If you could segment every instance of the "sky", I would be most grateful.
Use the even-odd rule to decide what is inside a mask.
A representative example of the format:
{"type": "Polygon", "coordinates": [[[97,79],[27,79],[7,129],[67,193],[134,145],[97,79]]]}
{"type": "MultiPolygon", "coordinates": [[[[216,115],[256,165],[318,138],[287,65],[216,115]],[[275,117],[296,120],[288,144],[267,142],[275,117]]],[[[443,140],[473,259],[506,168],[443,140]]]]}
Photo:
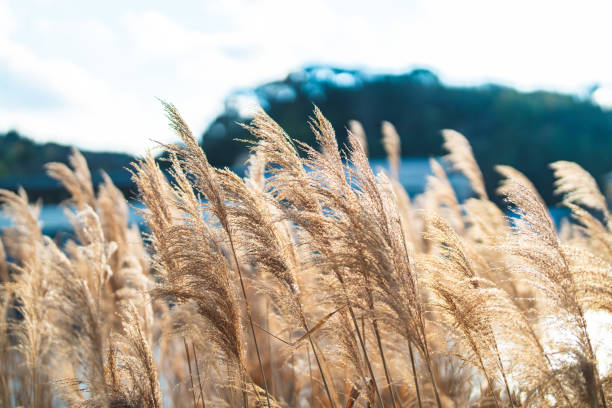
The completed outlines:
{"type": "Polygon", "coordinates": [[[0,0],[0,132],[15,129],[37,141],[54,141],[88,149],[118,151],[141,154],[159,142],[175,141],[156,97],[175,104],[198,137],[223,109],[223,101],[230,91],[281,78],[307,64],[327,64],[385,72],[404,72],[416,67],[430,68],[448,85],[469,85],[494,82],[527,90],[543,89],[581,94],[596,83],[602,87],[593,96],[601,105],[612,106],[612,55],[610,51],[612,2],[603,1],[491,0],[339,1],[241,0],[204,1],[110,0],[99,2],[76,0],[0,0]]]}

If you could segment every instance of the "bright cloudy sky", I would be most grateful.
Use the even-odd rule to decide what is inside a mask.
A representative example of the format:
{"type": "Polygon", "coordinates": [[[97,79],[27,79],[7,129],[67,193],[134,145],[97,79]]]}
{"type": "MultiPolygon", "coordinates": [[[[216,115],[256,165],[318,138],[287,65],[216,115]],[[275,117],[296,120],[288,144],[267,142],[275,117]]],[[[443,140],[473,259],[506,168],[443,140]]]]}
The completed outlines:
{"type": "MultiPolygon", "coordinates": [[[[223,99],[229,91],[284,77],[289,72],[309,63],[322,63],[397,72],[423,66],[432,69],[449,84],[476,84],[493,81],[527,90],[546,89],[580,93],[592,84],[612,85],[612,8],[607,1],[468,0],[362,1],[353,0],[327,1],[253,0],[187,1],[127,0],[84,1],[80,0],[0,0],[0,132],[14,128],[34,139],[74,144],[80,148],[101,149],[141,153],[155,141],[174,141],[155,96],[175,103],[198,135],[223,108],[223,99]]],[[[612,95],[604,87],[596,96],[604,103],[612,102],[612,95]]]]}

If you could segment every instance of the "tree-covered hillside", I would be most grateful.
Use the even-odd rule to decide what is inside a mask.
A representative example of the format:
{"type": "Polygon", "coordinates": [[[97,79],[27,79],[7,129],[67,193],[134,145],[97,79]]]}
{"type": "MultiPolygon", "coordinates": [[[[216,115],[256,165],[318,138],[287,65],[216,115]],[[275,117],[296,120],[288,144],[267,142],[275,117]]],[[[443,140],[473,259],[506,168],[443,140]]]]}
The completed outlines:
{"type": "Polygon", "coordinates": [[[304,121],[312,112],[314,102],[333,124],[340,139],[344,139],[348,120],[355,119],[361,121],[367,133],[371,156],[382,156],[384,152],[380,140],[380,122],[386,119],[395,125],[402,139],[402,151],[404,156],[426,156],[442,154],[440,129],[453,128],[465,134],[472,144],[476,156],[482,168],[490,194],[496,189],[494,164],[511,165],[524,172],[535,184],[549,204],[557,201],[552,192],[552,175],[546,164],[556,160],[569,160],[578,162],[600,180],[601,176],[612,169],[612,113],[588,101],[574,96],[549,92],[524,93],[510,88],[494,85],[486,85],[475,87],[452,87],[443,85],[433,73],[419,69],[403,75],[371,75],[363,72],[323,67],[311,67],[289,75],[282,80],[261,85],[253,90],[239,91],[227,97],[225,111],[213,121],[203,136],[203,145],[211,161],[218,165],[231,165],[244,159],[245,145],[233,139],[248,138],[248,134],[235,123],[248,121],[245,106],[256,100],[293,137],[310,143],[314,138],[304,121]]]}
{"type": "MultiPolygon", "coordinates": [[[[490,195],[495,191],[497,177],[493,168],[497,163],[511,165],[525,173],[535,184],[550,205],[558,201],[552,190],[552,174],[546,163],[558,160],[577,161],[601,182],[603,174],[612,170],[612,113],[586,99],[575,96],[549,92],[524,93],[511,88],[494,85],[484,85],[476,87],[452,87],[442,84],[434,74],[423,69],[400,75],[370,74],[362,71],[320,67],[311,67],[290,74],[283,80],[264,84],[253,89],[237,91],[227,97],[224,112],[213,121],[203,135],[202,144],[211,162],[218,166],[237,166],[245,160],[247,149],[245,143],[236,140],[250,137],[237,123],[248,122],[254,103],[259,103],[293,138],[313,143],[313,136],[306,123],[315,103],[334,125],[341,143],[345,140],[347,123],[351,118],[361,121],[367,134],[371,157],[384,157],[384,152],[380,140],[380,122],[386,119],[395,125],[402,139],[402,155],[416,157],[443,155],[440,129],[453,128],[465,134],[472,144],[476,157],[481,165],[490,195]]],[[[44,163],[51,161],[66,161],[71,147],[53,143],[39,144],[12,131],[0,136],[0,187],[13,187],[24,181],[31,180],[29,192],[48,201],[58,201],[52,190],[62,191],[55,182],[42,176],[44,163]]],[[[133,159],[129,154],[84,152],[95,178],[99,179],[100,170],[105,169],[128,194],[130,187],[129,173],[125,169],[133,159]]]]}
{"type": "MultiPolygon", "coordinates": [[[[72,147],[55,143],[49,143],[39,144],[21,135],[15,131],[10,131],[5,134],[0,133],[0,188],[4,188],[14,190],[20,186],[26,187],[31,199],[42,198],[46,203],[59,201],[67,197],[66,192],[60,187],[59,183],[44,174],[44,163],[55,161],[67,163],[72,147]]],[[[131,194],[131,185],[130,174],[127,169],[134,159],[131,155],[120,153],[82,151],[89,165],[94,183],[101,182],[101,170],[106,171],[122,191],[127,194],[131,194]]]]}
{"type": "MultiPolygon", "coordinates": [[[[10,131],[5,134],[0,133],[0,177],[7,175],[34,174],[42,172],[44,164],[51,161],[67,162],[72,147],[55,143],[49,143],[39,144],[15,131],[10,131]]],[[[133,158],[128,154],[105,152],[82,151],[92,171],[101,170],[113,171],[122,169],[129,165],[133,158]]]]}

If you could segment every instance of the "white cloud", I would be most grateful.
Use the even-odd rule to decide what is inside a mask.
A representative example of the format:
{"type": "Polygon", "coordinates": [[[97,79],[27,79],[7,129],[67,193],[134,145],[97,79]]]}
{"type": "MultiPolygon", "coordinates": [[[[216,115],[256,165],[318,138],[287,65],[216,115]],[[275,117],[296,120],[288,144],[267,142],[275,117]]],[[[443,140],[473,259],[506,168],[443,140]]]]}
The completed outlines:
{"type": "Polygon", "coordinates": [[[185,2],[178,6],[162,2],[109,0],[102,5],[69,0],[44,1],[26,0],[14,1],[0,0],[0,72],[9,72],[8,78],[20,78],[10,89],[18,93],[21,82],[56,101],[56,106],[0,103],[0,131],[14,127],[36,139],[75,143],[80,147],[125,150],[140,153],[154,140],[173,140],[155,96],[174,102],[198,135],[222,108],[223,98],[233,89],[257,85],[264,81],[280,78],[303,64],[316,62],[367,67],[383,70],[404,70],[416,65],[434,67],[444,80],[460,84],[493,80],[527,89],[542,87],[575,92],[595,82],[612,84],[612,60],[606,51],[612,28],[608,22],[611,9],[605,2],[587,1],[580,3],[520,0],[503,4],[481,0],[449,1],[435,0],[400,3],[389,0],[373,2],[312,0],[306,3],[276,0],[228,0],[221,2],[185,2]]]}
{"type": "Polygon", "coordinates": [[[0,38],[4,37],[10,33],[14,30],[16,26],[16,22],[14,17],[11,12],[8,4],[8,0],[0,0],[0,38]]]}

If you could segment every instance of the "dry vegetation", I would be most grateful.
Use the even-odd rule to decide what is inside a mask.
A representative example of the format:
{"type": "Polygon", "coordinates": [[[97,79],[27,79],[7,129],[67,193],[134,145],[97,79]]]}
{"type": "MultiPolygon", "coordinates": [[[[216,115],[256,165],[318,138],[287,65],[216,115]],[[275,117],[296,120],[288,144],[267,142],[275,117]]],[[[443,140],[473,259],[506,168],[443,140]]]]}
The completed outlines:
{"type": "Polygon", "coordinates": [[[162,407],[246,406],[403,407],[605,407],[612,402],[612,374],[607,364],[612,332],[601,324],[612,311],[612,224],[608,207],[593,178],[575,163],[553,162],[558,193],[563,195],[574,220],[558,230],[534,186],[516,169],[499,166],[504,179],[499,191],[516,215],[509,217],[488,198],[482,176],[467,139],[453,130],[443,131],[449,162],[469,179],[476,196],[460,204],[440,164],[434,161],[426,192],[412,202],[398,181],[399,138],[390,122],[382,125],[383,142],[391,163],[391,174],[374,174],[369,165],[363,129],[357,122],[350,123],[349,145],[340,152],[332,126],[316,108],[310,123],[318,143],[317,149],[295,142],[263,111],[246,127],[254,136],[248,174],[243,180],[228,170],[214,169],[174,107],[164,103],[171,125],[184,143],[165,147],[171,162],[171,177],[167,178],[150,155],[132,166],[149,231],[142,238],[137,227],[128,225],[128,203],[108,178],[95,193],[85,159],[75,150],[69,166],[51,162],[46,170],[72,194],[67,206],[74,229],[73,239],[61,244],[42,234],[37,218],[39,207],[30,205],[25,192],[0,191],[2,210],[14,220],[0,240],[0,394],[3,406],[162,407]]]}

